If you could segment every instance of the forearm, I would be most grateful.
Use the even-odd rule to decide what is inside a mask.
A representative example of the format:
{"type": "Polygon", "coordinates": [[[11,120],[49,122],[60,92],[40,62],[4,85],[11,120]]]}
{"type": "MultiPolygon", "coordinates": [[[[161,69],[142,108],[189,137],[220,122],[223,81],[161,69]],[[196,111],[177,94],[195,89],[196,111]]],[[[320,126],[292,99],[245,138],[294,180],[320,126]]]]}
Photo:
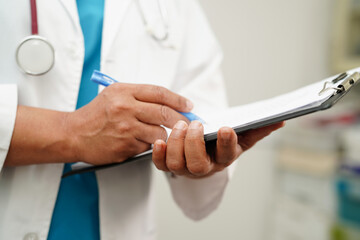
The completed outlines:
{"type": "Polygon", "coordinates": [[[72,145],[69,132],[66,128],[66,120],[68,113],[36,108],[21,106],[19,106],[17,110],[17,114],[13,133],[8,154],[5,161],[5,166],[16,166],[46,163],[59,163],[72,162],[76,160],[72,151],[72,145]]]}

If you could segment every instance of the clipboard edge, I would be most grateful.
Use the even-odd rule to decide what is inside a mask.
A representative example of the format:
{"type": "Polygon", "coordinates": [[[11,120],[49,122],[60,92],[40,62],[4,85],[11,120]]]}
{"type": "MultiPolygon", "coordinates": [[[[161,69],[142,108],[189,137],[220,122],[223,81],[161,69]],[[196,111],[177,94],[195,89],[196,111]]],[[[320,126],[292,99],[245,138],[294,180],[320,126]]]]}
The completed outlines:
{"type": "MultiPolygon", "coordinates": [[[[241,133],[246,131],[263,127],[283,121],[289,120],[316,112],[325,110],[330,108],[333,106],[360,82],[360,75],[357,71],[351,75],[347,78],[350,79],[355,75],[358,79],[348,88],[340,92],[336,92],[335,94],[318,106],[310,108],[308,108],[292,113],[285,114],[278,116],[271,117],[267,119],[263,119],[259,121],[252,122],[247,124],[233,127],[233,128],[237,134],[241,134],[241,133]]],[[[204,138],[207,143],[215,141],[217,138],[217,132],[207,133],[209,134],[204,135],[204,138]]]]}

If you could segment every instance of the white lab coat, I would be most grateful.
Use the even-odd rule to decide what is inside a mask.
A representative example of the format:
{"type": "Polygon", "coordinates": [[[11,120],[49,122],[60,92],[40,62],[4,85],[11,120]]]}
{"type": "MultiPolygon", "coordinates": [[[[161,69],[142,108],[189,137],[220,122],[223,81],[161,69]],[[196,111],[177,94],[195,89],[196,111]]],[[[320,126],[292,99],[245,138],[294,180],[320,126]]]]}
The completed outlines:
{"type": "MultiPolygon", "coordinates": [[[[16,108],[18,104],[62,111],[74,111],[77,99],[84,55],[83,38],[77,12],[75,0],[38,0],[38,18],[40,35],[47,38],[53,45],[56,51],[56,61],[53,70],[42,76],[29,76],[19,71],[15,59],[15,52],[19,42],[31,33],[29,1],[12,0],[0,2],[0,29],[2,33],[0,45],[0,225],[0,239],[46,239],[63,169],[63,164],[47,164],[16,167],[2,167],[8,151],[16,116],[16,108]]],[[[101,71],[123,82],[161,85],[187,97],[195,103],[195,112],[200,114],[204,111],[226,105],[223,82],[219,69],[222,57],[221,51],[196,0],[164,0],[168,11],[170,30],[170,38],[168,42],[174,46],[176,50],[163,48],[147,34],[134,0],[106,0],[101,55],[101,71]]],[[[154,239],[153,196],[151,176],[152,162],[148,160],[96,172],[99,186],[101,239],[107,240],[116,239],[136,240],[145,239],[154,239]]],[[[227,170],[205,179],[192,180],[181,177],[172,178],[168,177],[174,199],[188,217],[195,219],[203,218],[216,208],[221,198],[228,179],[227,170]]],[[[154,22],[156,27],[162,28],[156,0],[142,1],[143,10],[149,22],[154,22]]]]}

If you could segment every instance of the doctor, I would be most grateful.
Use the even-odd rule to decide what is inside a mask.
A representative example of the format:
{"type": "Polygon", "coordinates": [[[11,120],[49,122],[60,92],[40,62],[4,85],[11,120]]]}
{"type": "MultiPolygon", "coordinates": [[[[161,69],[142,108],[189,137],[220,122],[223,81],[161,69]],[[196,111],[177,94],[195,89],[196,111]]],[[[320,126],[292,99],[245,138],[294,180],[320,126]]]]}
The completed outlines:
{"type": "Polygon", "coordinates": [[[3,33],[0,48],[0,239],[127,239],[155,239],[155,233],[151,171],[152,164],[166,172],[174,199],[187,216],[193,219],[200,219],[206,216],[218,206],[229,178],[228,166],[243,152],[282,124],[248,132],[238,138],[232,129],[224,127],[219,132],[217,145],[207,152],[204,145],[202,125],[196,121],[191,123],[177,111],[195,111],[199,114],[226,106],[224,87],[220,72],[221,51],[196,0],[139,1],[135,0],[67,0],[39,1],[16,0],[0,2],[0,28],[3,33]],[[81,161],[93,164],[102,164],[122,161],[149,148],[154,143],[153,160],[128,164],[98,172],[74,176],[61,180],[62,173],[71,170],[71,163],[81,161]],[[103,90],[88,80],[93,69],[98,69],[125,83],[115,84],[103,90]],[[164,130],[160,124],[174,129],[166,144],[164,130]],[[49,49],[35,52],[43,45],[49,49]],[[32,33],[37,36],[25,38],[32,33]],[[29,39],[36,40],[29,45],[29,39]]]}

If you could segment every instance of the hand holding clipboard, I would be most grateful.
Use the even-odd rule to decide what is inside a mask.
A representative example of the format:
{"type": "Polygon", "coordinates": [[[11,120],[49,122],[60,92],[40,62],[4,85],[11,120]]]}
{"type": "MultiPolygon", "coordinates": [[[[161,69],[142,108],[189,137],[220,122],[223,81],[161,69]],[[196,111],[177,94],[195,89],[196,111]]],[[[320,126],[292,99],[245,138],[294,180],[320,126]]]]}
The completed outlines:
{"type": "MultiPolygon", "coordinates": [[[[226,109],[220,112],[213,113],[208,116],[203,116],[206,121],[204,138],[207,144],[217,140],[217,129],[223,126],[230,126],[239,134],[248,130],[255,129],[315,112],[330,108],[349,92],[352,88],[360,82],[360,67],[304,87],[299,89],[270,99],[232,108],[226,109]]],[[[75,167],[73,171],[66,173],[63,177],[81,173],[99,170],[120,165],[131,162],[145,160],[151,158],[152,150],[149,150],[120,163],[116,163],[97,166],[87,165],[85,167],[81,164],[75,167]]]]}

